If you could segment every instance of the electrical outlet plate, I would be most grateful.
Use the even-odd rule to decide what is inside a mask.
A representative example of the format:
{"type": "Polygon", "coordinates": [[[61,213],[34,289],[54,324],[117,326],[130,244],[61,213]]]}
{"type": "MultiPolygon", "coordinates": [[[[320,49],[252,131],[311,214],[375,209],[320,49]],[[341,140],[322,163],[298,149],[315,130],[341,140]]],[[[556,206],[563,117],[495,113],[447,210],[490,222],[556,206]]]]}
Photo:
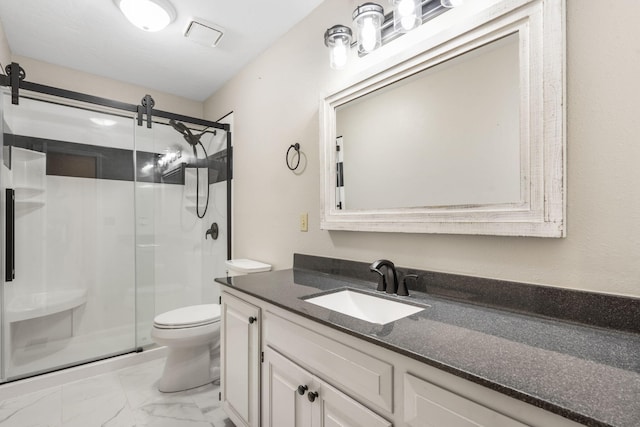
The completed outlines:
{"type": "Polygon", "coordinates": [[[308,213],[304,213],[300,215],[300,231],[307,232],[308,230],[308,213]]]}

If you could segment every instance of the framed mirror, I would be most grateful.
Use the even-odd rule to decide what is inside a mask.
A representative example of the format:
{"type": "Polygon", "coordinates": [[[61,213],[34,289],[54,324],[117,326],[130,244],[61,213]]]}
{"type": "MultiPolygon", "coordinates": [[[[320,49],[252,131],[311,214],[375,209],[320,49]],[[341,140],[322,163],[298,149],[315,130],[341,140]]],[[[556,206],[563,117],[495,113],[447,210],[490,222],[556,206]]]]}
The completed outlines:
{"type": "Polygon", "coordinates": [[[321,103],[321,161],[322,195],[321,229],[339,230],[504,235],[514,236],[563,237],[565,232],[564,19],[564,2],[560,0],[498,0],[460,14],[455,29],[442,30],[448,37],[432,37],[424,41],[424,49],[411,59],[390,65],[383,71],[348,86],[324,98],[321,103]]]}

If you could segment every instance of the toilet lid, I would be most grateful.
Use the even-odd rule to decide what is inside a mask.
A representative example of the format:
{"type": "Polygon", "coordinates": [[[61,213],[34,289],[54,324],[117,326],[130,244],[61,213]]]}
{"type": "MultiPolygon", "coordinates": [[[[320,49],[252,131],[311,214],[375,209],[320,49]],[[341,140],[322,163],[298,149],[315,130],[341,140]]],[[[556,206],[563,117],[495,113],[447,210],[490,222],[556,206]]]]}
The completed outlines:
{"type": "Polygon", "coordinates": [[[177,328],[182,327],[194,327],[209,324],[218,321],[220,317],[220,306],[216,304],[204,304],[202,305],[188,306],[166,312],[159,315],[154,318],[154,323],[156,326],[177,328]]]}

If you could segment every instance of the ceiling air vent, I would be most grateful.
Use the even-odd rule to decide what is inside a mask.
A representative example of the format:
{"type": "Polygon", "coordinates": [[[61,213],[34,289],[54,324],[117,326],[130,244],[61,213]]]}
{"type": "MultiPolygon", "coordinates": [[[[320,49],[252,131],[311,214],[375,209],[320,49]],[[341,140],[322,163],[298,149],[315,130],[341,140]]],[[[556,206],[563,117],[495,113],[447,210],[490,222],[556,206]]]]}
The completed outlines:
{"type": "Polygon", "coordinates": [[[223,35],[222,29],[211,24],[200,21],[192,20],[185,32],[185,36],[190,40],[202,45],[210,47],[216,47],[223,35]]]}

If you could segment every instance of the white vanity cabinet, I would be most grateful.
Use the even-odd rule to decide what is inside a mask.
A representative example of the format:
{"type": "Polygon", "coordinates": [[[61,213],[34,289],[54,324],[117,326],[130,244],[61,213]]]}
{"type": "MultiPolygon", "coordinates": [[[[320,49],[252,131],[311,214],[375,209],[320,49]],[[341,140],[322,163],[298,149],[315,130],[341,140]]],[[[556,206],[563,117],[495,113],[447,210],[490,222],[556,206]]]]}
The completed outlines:
{"type": "Polygon", "coordinates": [[[578,427],[577,423],[411,358],[321,324],[230,288],[222,293],[222,391],[223,407],[236,426],[289,427],[523,427],[578,427]],[[258,319],[250,324],[251,317],[258,319]],[[308,399],[311,392],[313,403],[308,399]]]}
{"type": "Polygon", "coordinates": [[[264,350],[263,381],[263,427],[392,427],[392,424],[350,397],[313,375],[268,346],[264,350]]]}
{"type": "Polygon", "coordinates": [[[260,358],[261,354],[260,341],[260,327],[261,321],[260,308],[228,293],[222,292],[221,319],[221,396],[224,410],[237,427],[259,427],[260,423],[259,413],[260,403],[259,399],[260,383],[260,358]]]}

